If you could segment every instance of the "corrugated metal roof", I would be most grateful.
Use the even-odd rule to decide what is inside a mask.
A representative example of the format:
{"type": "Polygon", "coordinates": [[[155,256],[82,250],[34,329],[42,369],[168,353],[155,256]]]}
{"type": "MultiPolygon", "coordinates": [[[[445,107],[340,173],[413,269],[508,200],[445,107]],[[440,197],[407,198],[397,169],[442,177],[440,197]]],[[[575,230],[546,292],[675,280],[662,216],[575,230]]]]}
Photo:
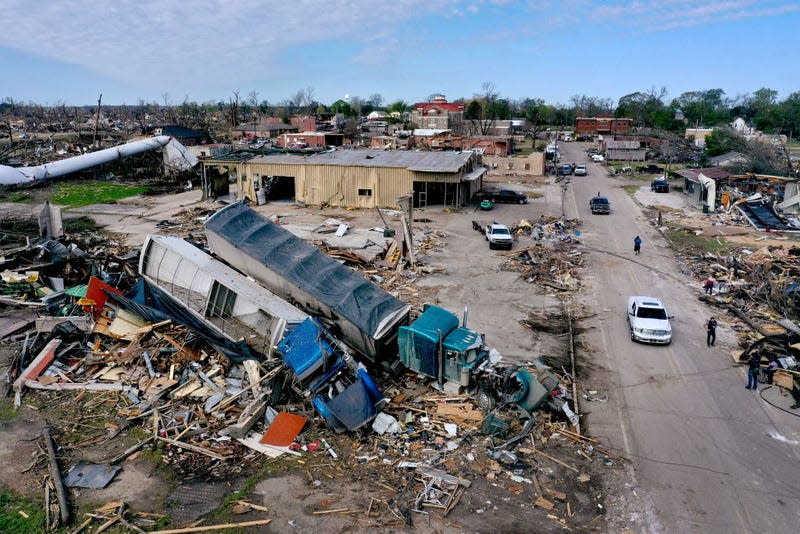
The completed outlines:
{"type": "Polygon", "coordinates": [[[444,133],[450,132],[450,129],[420,128],[418,128],[413,130],[413,135],[422,137],[426,137],[438,135],[444,133]]]}
{"type": "Polygon", "coordinates": [[[674,172],[678,175],[693,180],[698,180],[699,175],[702,174],[707,177],[713,179],[723,179],[730,176],[730,172],[718,167],[712,167],[708,168],[682,169],[674,172]]]}
{"type": "Polygon", "coordinates": [[[270,155],[253,158],[251,163],[302,164],[377,167],[397,167],[420,172],[458,172],[470,160],[472,152],[419,152],[372,150],[337,150],[322,153],[307,157],[287,155],[270,155]]]}
{"type": "Polygon", "coordinates": [[[642,147],[640,141],[626,141],[610,140],[606,142],[606,149],[638,149],[642,147]]]}

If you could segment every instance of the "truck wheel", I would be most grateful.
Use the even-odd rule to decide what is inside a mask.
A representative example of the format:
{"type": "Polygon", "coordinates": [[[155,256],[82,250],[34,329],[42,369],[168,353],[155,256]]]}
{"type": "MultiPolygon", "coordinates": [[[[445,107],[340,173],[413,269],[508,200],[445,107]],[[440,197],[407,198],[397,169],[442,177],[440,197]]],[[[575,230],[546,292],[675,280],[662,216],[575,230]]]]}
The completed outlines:
{"type": "Polygon", "coordinates": [[[478,391],[476,397],[476,401],[480,409],[485,412],[489,412],[494,409],[496,405],[496,401],[494,397],[487,391],[484,388],[478,391]]]}
{"type": "Polygon", "coordinates": [[[524,199],[521,199],[517,202],[520,204],[524,204],[524,199]]]}

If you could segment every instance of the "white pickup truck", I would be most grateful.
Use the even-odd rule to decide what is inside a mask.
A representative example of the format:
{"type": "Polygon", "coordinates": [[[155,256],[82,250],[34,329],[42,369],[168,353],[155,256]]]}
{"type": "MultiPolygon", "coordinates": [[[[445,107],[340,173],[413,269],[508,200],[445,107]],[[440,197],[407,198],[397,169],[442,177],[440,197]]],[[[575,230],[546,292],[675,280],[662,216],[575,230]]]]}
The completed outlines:
{"type": "Polygon", "coordinates": [[[484,235],[489,244],[489,249],[503,248],[512,249],[513,243],[513,237],[509,229],[506,225],[493,222],[484,226],[484,235]]]}

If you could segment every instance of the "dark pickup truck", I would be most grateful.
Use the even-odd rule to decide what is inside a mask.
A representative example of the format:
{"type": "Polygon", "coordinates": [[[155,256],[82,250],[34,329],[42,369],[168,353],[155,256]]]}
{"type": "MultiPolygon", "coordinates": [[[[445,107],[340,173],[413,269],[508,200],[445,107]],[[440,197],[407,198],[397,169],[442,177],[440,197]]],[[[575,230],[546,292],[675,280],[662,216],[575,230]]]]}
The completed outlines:
{"type": "Polygon", "coordinates": [[[491,200],[497,203],[511,203],[526,204],[528,201],[528,197],[523,193],[511,190],[502,190],[498,191],[485,193],[482,198],[491,200]]]}
{"type": "Polygon", "coordinates": [[[597,196],[590,199],[589,203],[592,214],[610,214],[610,201],[605,197],[597,196]]]}
{"type": "Polygon", "coordinates": [[[664,169],[655,164],[649,164],[645,166],[640,166],[636,169],[638,173],[643,174],[656,174],[663,173],[664,169]]]}

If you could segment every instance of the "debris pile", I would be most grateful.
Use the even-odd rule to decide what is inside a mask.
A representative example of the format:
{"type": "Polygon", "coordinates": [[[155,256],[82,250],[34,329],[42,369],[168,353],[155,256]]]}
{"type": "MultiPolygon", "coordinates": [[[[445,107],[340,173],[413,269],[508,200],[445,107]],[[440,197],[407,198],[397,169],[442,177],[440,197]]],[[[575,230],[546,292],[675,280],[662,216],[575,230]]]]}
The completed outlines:
{"type": "MultiPolygon", "coordinates": [[[[495,356],[481,364],[479,389],[467,391],[464,372],[445,382],[442,374],[451,373],[450,359],[433,384],[414,373],[380,379],[381,388],[345,344],[333,335],[329,316],[303,318],[305,313],[261,294],[267,290],[206,254],[200,225],[209,212],[191,209],[168,227],[191,239],[149,236],[141,253],[95,236],[37,240],[11,251],[6,250],[0,303],[18,312],[0,317],[0,337],[17,347],[6,378],[15,395],[15,404],[33,406],[59,423],[43,434],[58,445],[51,454],[40,451],[25,470],[51,468],[47,508],[60,497],[56,486],[102,488],[116,479],[123,461],[143,455],[152,458],[182,481],[224,479],[253,473],[271,459],[283,457],[302,465],[312,457],[315,475],[368,481],[378,489],[363,513],[376,526],[413,523],[415,517],[434,513],[443,517],[464,502],[482,514],[486,495],[498,487],[518,496],[524,494],[552,521],[564,528],[594,519],[599,491],[586,489],[594,470],[621,460],[600,449],[598,442],[576,433],[578,417],[567,405],[572,378],[530,366],[494,368],[495,356]],[[86,454],[98,447],[106,454],[86,454]],[[552,413],[538,409],[549,404],[552,413]]],[[[419,295],[411,284],[428,270],[400,240],[392,240],[382,258],[370,263],[342,251],[327,251],[335,258],[351,264],[395,294],[419,295]]],[[[539,241],[527,257],[569,255],[574,242],[569,225],[555,221],[531,228],[531,239],[539,241]]],[[[153,525],[154,516],[132,513],[120,501],[85,517],[84,524],[121,525],[134,530],[153,525]]],[[[481,345],[458,319],[442,310],[441,318],[450,321],[466,356],[481,345]]],[[[417,254],[443,246],[440,232],[420,232],[414,239],[417,254]]],[[[520,261],[534,278],[547,275],[520,261]]],[[[314,513],[351,513],[350,509],[327,509],[314,513]]],[[[562,273],[548,273],[566,287],[562,273]]],[[[428,335],[423,324],[413,335],[428,335]]],[[[54,513],[47,525],[60,524],[54,513]]]]}
{"type": "Polygon", "coordinates": [[[526,281],[561,292],[578,290],[580,286],[580,277],[579,270],[583,264],[582,253],[577,247],[580,233],[577,229],[578,223],[574,221],[567,221],[551,218],[547,220],[543,219],[534,225],[524,219],[512,227],[512,231],[522,248],[505,254],[509,258],[502,268],[522,273],[526,281]]]}

